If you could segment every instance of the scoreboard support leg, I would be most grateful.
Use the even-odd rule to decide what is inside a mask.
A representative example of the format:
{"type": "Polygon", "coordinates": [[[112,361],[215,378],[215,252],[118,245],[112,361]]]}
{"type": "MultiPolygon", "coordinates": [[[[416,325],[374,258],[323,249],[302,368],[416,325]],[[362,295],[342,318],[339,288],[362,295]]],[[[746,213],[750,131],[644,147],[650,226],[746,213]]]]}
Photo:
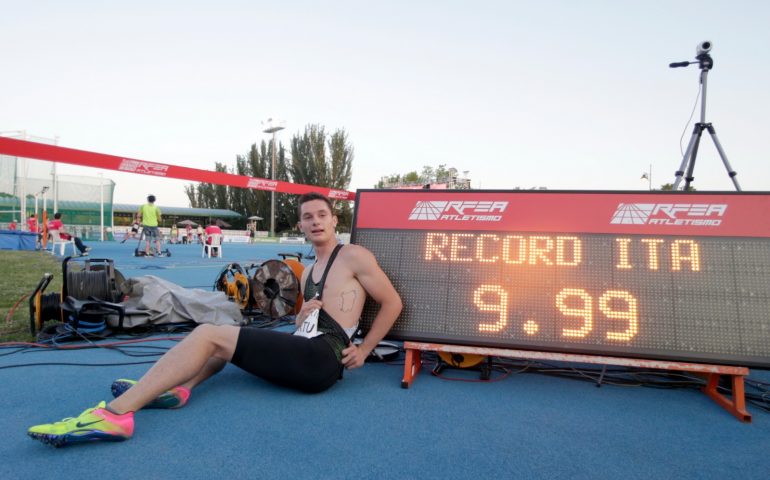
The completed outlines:
{"type": "Polygon", "coordinates": [[[420,371],[422,366],[421,359],[421,350],[417,349],[408,349],[406,351],[404,371],[404,376],[401,384],[402,388],[407,389],[409,388],[420,371]]]}
{"type": "Polygon", "coordinates": [[[732,414],[742,422],[751,422],[751,415],[746,409],[745,402],[744,375],[730,375],[732,383],[732,399],[718,392],[718,387],[721,374],[715,373],[709,373],[707,380],[707,385],[701,390],[719,405],[732,414]]]}
{"type": "Polygon", "coordinates": [[[421,351],[428,351],[469,354],[533,360],[544,360],[594,364],[619,366],[693,372],[706,378],[707,384],[701,391],[742,422],[748,423],[752,422],[752,416],[746,409],[744,379],[749,373],[749,369],[745,367],[641,359],[547,352],[453,345],[426,343],[407,341],[403,343],[406,353],[403,378],[401,384],[402,388],[409,388],[419,374],[421,367],[421,351]],[[719,381],[722,376],[728,376],[732,382],[732,399],[718,391],[719,381]]]}

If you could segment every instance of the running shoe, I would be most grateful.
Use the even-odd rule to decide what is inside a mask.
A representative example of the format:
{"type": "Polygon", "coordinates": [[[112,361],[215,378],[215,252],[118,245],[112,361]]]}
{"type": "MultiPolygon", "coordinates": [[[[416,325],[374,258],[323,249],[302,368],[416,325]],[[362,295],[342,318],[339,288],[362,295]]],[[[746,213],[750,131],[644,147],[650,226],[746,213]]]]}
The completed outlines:
{"type": "MultiPolygon", "coordinates": [[[[144,408],[173,409],[183,407],[188,401],[190,394],[190,390],[182,386],[177,386],[160,394],[157,398],[143,407],[144,408]]],[[[138,382],[128,379],[118,379],[112,383],[111,388],[112,393],[115,398],[120,396],[138,382]]]]}
{"type": "Polygon", "coordinates": [[[44,443],[59,447],[75,443],[95,441],[122,441],[130,438],[133,434],[134,424],[133,411],[122,415],[115,414],[106,410],[106,404],[103,400],[96,407],[88,409],[75,418],[66,418],[58,422],[33,426],[28,431],[29,436],[44,443]]]}

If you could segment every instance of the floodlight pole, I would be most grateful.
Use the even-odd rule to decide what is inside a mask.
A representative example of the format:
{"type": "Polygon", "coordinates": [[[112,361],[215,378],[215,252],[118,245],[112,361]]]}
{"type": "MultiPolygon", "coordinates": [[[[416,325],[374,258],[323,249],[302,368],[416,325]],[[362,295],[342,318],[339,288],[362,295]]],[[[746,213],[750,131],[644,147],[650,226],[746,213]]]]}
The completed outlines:
{"type": "Polygon", "coordinates": [[[47,192],[49,188],[48,186],[44,186],[41,191],[43,200],[42,207],[42,212],[46,212],[47,210],[47,192]]]}
{"type": "MultiPolygon", "coordinates": [[[[51,172],[52,178],[52,186],[53,208],[54,212],[58,212],[58,207],[59,191],[58,187],[57,166],[57,162],[52,162],[51,172]]],[[[59,136],[55,136],[53,140],[53,145],[58,145],[59,136]]]]}
{"type": "MultiPolygon", "coordinates": [[[[263,132],[272,134],[272,147],[271,178],[274,182],[276,179],[276,148],[275,141],[277,132],[285,128],[282,122],[276,122],[270,117],[267,122],[263,122],[263,125],[267,124],[267,128],[263,130],[263,132]]],[[[275,238],[275,191],[274,188],[271,192],[271,203],[270,226],[270,236],[275,238]]]]}
{"type": "Polygon", "coordinates": [[[103,180],[103,171],[98,173],[99,178],[100,192],[100,241],[103,242],[104,240],[104,203],[103,180]]]}

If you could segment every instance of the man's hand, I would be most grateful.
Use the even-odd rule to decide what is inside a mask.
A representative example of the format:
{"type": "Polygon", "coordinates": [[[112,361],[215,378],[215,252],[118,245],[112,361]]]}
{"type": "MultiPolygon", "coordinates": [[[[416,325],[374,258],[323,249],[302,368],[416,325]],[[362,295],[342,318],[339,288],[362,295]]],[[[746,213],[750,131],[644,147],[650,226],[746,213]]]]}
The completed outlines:
{"type": "Polygon", "coordinates": [[[323,305],[323,301],[314,298],[307,301],[303,302],[300,312],[296,315],[295,322],[295,326],[299,327],[312,311],[317,309],[321,309],[323,305]]]}
{"type": "Polygon", "coordinates": [[[350,369],[359,368],[364,364],[369,352],[360,345],[357,345],[352,343],[342,351],[343,356],[341,361],[345,368],[350,369]]]}

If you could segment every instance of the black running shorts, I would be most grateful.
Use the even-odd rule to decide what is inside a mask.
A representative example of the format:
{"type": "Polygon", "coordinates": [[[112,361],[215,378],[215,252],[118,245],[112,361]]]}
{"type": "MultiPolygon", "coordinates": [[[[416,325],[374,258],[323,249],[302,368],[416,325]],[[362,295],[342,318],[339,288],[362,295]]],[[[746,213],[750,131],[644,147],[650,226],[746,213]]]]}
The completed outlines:
{"type": "Polygon", "coordinates": [[[272,330],[242,327],[239,334],[235,351],[231,363],[254,375],[276,384],[309,393],[318,393],[331,387],[341,376],[343,366],[338,360],[332,347],[321,336],[310,339],[272,330]]]}

